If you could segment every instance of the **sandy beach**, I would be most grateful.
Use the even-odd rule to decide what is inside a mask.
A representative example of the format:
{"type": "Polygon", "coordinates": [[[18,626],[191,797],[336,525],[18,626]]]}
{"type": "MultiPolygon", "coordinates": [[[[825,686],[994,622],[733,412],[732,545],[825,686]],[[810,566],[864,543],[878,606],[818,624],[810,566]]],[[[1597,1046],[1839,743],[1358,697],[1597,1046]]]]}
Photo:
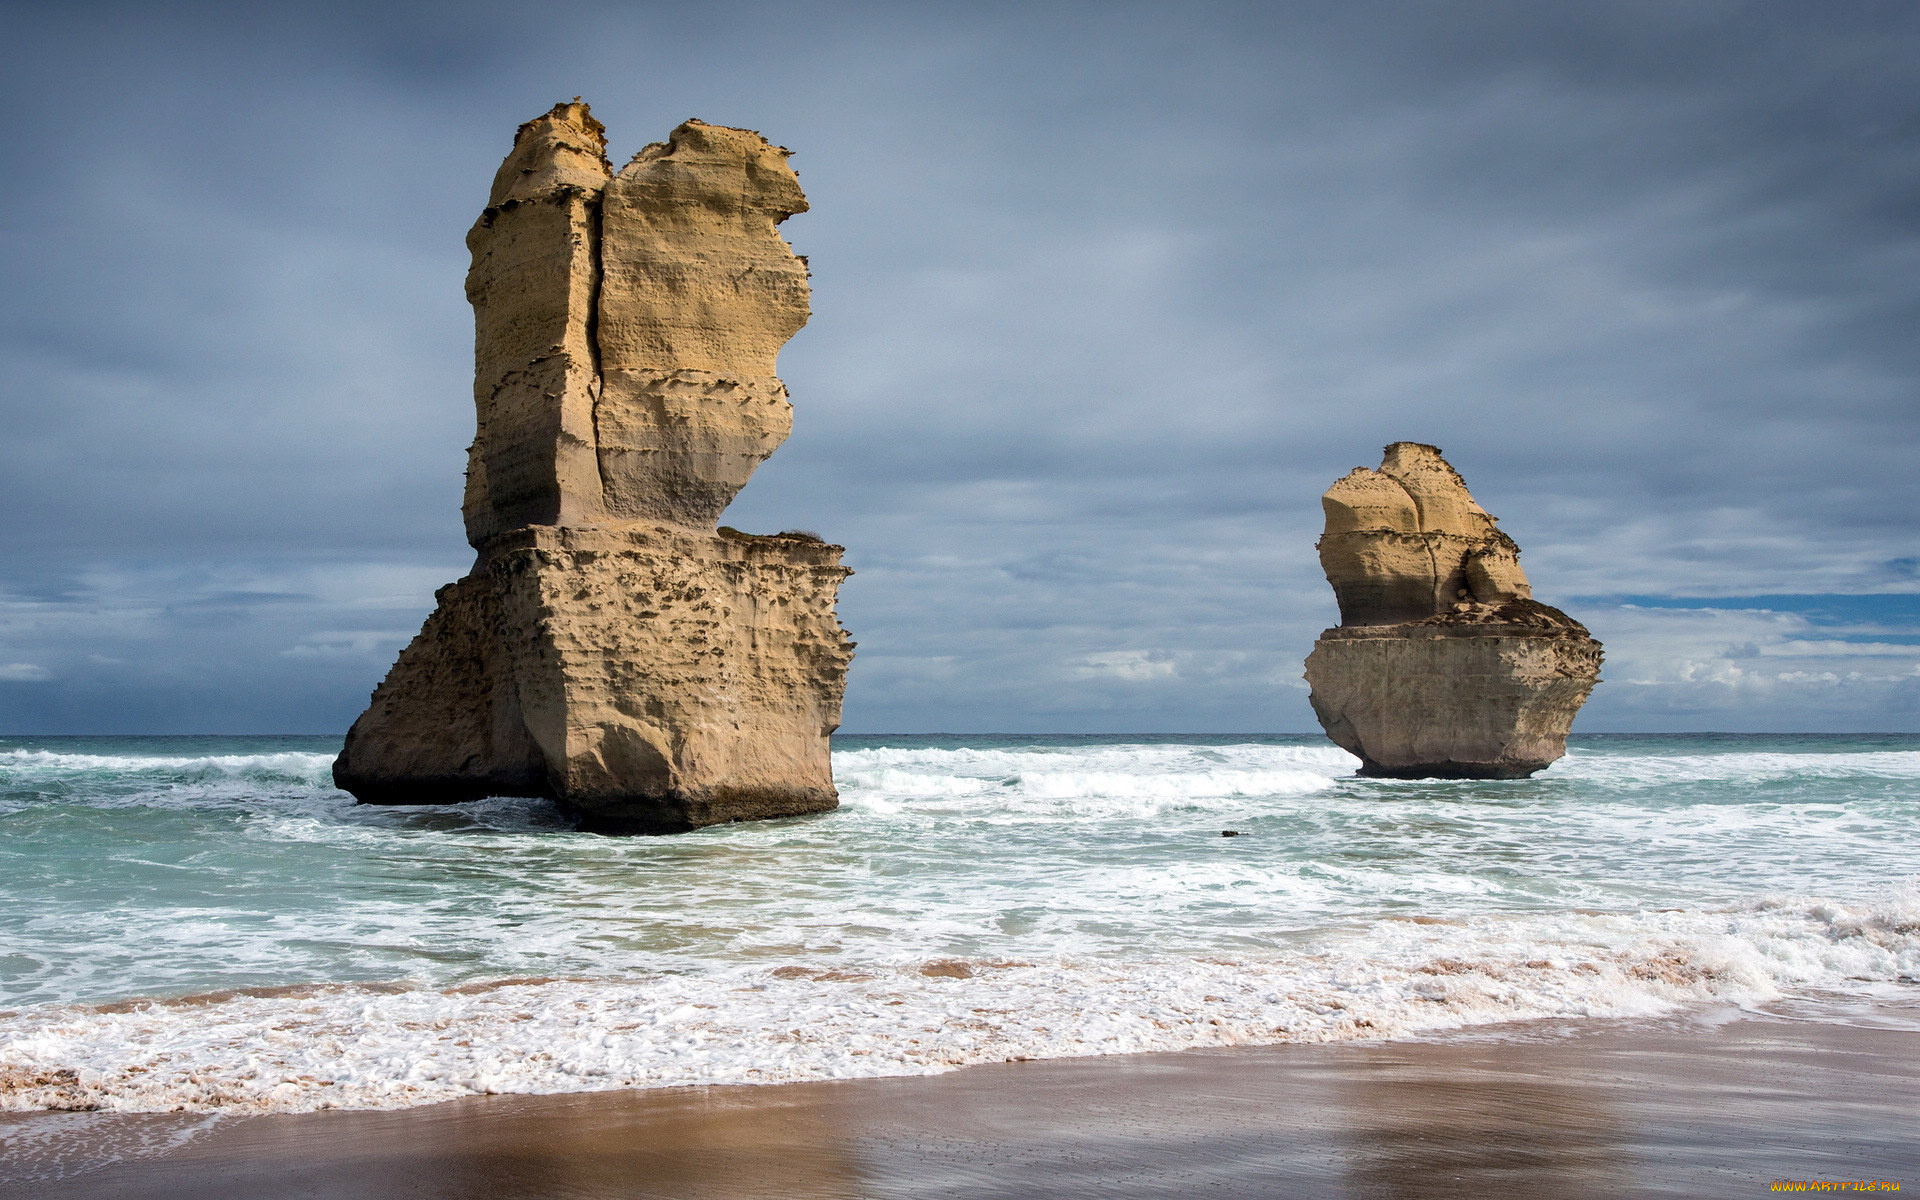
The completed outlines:
{"type": "Polygon", "coordinates": [[[3,1196],[43,1198],[246,1197],[1093,1197],[1097,1196],[1576,1197],[1761,1195],[1777,1180],[1920,1184],[1920,1038],[1911,1009],[1880,1008],[1846,1018],[1711,1010],[1655,1021],[1547,1021],[1412,1041],[1269,1047],[1010,1063],[936,1076],[806,1084],[480,1098],[403,1110],[255,1116],[46,1113],[5,1117],[3,1196]]]}

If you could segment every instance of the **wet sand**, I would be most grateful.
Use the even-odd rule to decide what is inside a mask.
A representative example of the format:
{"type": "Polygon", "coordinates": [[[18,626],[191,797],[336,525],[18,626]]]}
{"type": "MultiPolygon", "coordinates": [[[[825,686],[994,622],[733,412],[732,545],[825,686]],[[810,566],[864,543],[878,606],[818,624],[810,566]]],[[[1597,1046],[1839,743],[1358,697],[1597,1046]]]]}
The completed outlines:
{"type": "Polygon", "coordinates": [[[939,1076],[793,1085],[478,1098],[401,1111],[234,1117],[65,1113],[0,1116],[0,1197],[358,1198],[755,1198],[1350,1197],[1354,1198],[1760,1196],[1774,1179],[1899,1181],[1920,1191],[1920,1036],[1911,1012],[1860,1015],[1850,1024],[1720,1011],[1652,1022],[1540,1022],[1419,1041],[1255,1048],[1001,1064],[939,1076]]]}

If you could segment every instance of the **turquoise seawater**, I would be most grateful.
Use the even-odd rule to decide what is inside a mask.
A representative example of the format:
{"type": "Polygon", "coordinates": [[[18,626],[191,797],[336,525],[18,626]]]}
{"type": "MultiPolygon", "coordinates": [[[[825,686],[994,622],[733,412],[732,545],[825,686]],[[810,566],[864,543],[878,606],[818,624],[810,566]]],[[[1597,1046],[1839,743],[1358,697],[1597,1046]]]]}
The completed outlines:
{"type": "Polygon", "coordinates": [[[460,1093],[886,1073],[1004,1057],[1383,1034],[1540,1015],[1621,1016],[1689,1003],[1907,998],[1920,980],[1920,897],[1912,877],[1920,824],[1920,735],[1693,735],[1577,737],[1567,758],[1531,780],[1404,782],[1353,779],[1353,760],[1317,737],[840,737],[835,742],[838,812],[650,839],[582,834],[550,803],[506,798],[453,807],[363,808],[329,785],[337,737],[0,738],[0,1009],[0,1086],[15,1108],[73,1100],[124,1108],[414,1103],[460,1093]]]}

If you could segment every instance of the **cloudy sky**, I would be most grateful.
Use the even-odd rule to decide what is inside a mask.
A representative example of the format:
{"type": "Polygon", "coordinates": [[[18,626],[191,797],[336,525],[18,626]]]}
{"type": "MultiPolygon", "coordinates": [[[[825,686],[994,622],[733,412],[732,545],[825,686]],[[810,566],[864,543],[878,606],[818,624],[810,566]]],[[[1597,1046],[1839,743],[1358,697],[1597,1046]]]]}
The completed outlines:
{"type": "Polygon", "coordinates": [[[8,189],[0,252],[0,732],[332,732],[344,730],[443,585],[469,565],[457,507],[472,418],[464,237],[517,124],[578,93],[608,126],[616,164],[687,117],[755,128],[790,148],[814,208],[783,228],[814,269],[814,319],[781,356],[797,429],[725,518],[747,530],[814,529],[849,548],[841,618],[861,644],[846,705],[848,731],[1311,731],[1299,663],[1335,610],[1313,554],[1323,487],[1399,438],[1438,443],[1523,548],[1537,594],[1581,617],[1608,646],[1608,671],[1580,730],[1920,730],[1920,10],[1909,3],[1522,3],[646,4],[121,5],[0,3],[8,189]]]}

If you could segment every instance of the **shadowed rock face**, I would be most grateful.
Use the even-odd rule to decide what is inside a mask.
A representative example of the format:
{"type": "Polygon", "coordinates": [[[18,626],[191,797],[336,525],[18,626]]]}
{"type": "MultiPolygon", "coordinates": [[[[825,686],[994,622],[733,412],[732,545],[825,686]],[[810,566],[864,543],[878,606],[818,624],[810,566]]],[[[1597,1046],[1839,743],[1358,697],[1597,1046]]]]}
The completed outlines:
{"type": "Polygon", "coordinates": [[[1478,505],[1436,447],[1403,441],[1389,446],[1379,471],[1357,468],[1322,496],[1327,526],[1317,549],[1339,605],[1342,625],[1324,632],[1305,665],[1315,712],[1331,739],[1362,759],[1361,775],[1409,778],[1521,778],[1562,757],[1571,722],[1598,679],[1602,648],[1576,620],[1533,599],[1514,543],[1478,505]]]}
{"type": "Polygon", "coordinates": [[[474,256],[466,287],[476,315],[476,430],[463,511],[478,556],[473,573],[438,593],[439,606],[355,723],[333,773],[362,802],[413,804],[515,794],[557,798],[608,831],[666,832],[726,821],[820,811],[837,805],[827,756],[853,647],[834,614],[842,548],[805,537],[754,537],[714,528],[721,511],[791,430],[791,407],[774,367],[779,349],[809,319],[807,272],[775,227],[807,206],[785,152],[752,132],[689,121],[612,174],[601,126],[577,100],[522,126],[467,242],[474,256]]]}

